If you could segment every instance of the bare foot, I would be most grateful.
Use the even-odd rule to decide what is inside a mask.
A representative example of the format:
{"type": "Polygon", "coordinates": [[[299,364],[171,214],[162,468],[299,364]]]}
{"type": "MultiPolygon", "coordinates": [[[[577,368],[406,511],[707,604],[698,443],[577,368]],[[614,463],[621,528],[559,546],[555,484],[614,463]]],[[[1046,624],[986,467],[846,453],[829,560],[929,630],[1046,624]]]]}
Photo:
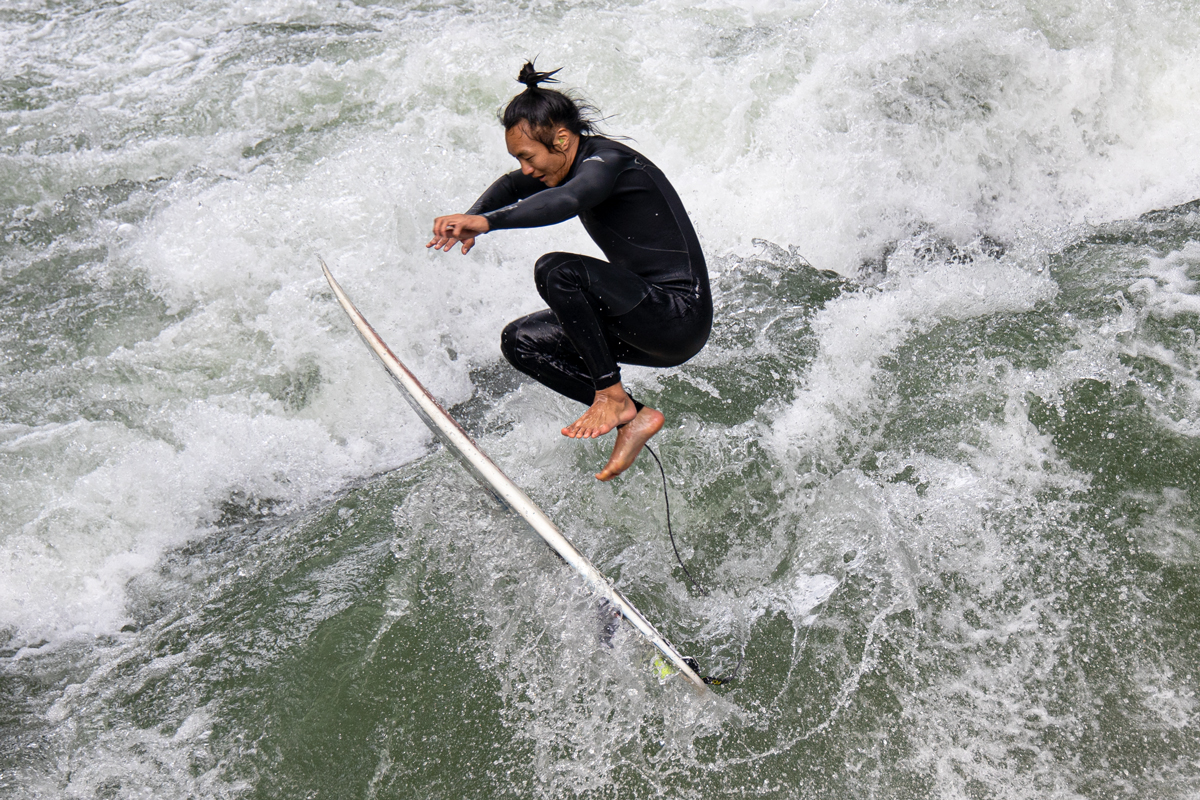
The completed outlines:
{"type": "Polygon", "coordinates": [[[644,407],[633,420],[619,428],[611,457],[602,471],[595,476],[598,480],[607,481],[622,473],[632,465],[647,441],[662,428],[665,419],[662,413],[652,408],[644,407]]]}
{"type": "Polygon", "coordinates": [[[620,383],[597,392],[593,403],[583,415],[570,425],[562,429],[562,434],[571,438],[596,438],[607,433],[616,427],[634,419],[637,413],[636,407],[625,391],[622,385],[620,383]]]}

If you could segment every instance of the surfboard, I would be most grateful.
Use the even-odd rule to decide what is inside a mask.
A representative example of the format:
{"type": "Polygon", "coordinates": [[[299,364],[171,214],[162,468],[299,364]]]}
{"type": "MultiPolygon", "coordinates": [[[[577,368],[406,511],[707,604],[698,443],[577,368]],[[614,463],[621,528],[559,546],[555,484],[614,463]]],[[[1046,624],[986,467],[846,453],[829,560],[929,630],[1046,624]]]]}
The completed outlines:
{"type": "Polygon", "coordinates": [[[594,593],[610,603],[683,677],[702,692],[707,689],[704,681],[679,653],[675,647],[661,635],[639,610],[568,540],[533,500],[498,468],[397,357],[346,295],[323,260],[318,256],[324,275],[337,299],[363,340],[380,361],[414,411],[485,489],[503,505],[521,517],[585,582],[594,593]]]}

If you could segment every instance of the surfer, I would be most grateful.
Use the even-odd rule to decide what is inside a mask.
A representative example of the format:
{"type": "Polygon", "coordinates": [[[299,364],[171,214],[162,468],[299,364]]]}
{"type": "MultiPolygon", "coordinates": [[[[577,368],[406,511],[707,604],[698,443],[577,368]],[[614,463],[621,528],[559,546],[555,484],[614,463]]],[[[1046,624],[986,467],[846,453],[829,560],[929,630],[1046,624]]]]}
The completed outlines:
{"type": "Polygon", "coordinates": [[[634,149],[598,134],[596,108],[540,84],[558,82],[553,72],[539,72],[527,61],[517,79],[527,88],[511,99],[501,116],[508,150],[521,168],[501,177],[465,213],[436,217],[429,247],[448,251],[458,242],[466,255],[480,235],[499,229],[548,226],[577,216],[608,260],[559,251],[542,256],[535,265],[535,286],[550,308],[515,320],[504,329],[500,347],[512,366],[552,389],[589,407],[580,418],[562,429],[563,436],[592,439],[617,430],[612,456],[596,478],[608,481],[630,467],[648,440],[664,426],[664,414],[635,400],[622,383],[619,363],[668,368],[684,363],[703,348],[711,329],[713,310],[706,265],[697,237],[677,193],[660,170],[634,149]]]}

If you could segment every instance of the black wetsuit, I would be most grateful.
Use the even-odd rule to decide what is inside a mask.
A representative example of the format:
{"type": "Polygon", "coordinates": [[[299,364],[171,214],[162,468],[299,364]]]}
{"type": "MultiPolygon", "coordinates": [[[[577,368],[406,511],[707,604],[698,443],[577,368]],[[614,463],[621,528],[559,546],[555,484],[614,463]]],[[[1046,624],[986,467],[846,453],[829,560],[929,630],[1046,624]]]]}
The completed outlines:
{"type": "Polygon", "coordinates": [[[712,303],[705,261],[697,237],[676,192],[659,169],[629,146],[600,137],[582,137],[573,164],[561,184],[553,188],[517,170],[498,179],[466,213],[486,216],[490,230],[546,226],[577,216],[609,261],[568,253],[549,253],[538,260],[535,269],[536,288],[551,308],[511,322],[502,333],[502,352],[514,367],[563,395],[591,406],[597,392],[621,381],[618,362],[653,367],[673,367],[690,359],[705,345],[712,325],[712,303]]]}

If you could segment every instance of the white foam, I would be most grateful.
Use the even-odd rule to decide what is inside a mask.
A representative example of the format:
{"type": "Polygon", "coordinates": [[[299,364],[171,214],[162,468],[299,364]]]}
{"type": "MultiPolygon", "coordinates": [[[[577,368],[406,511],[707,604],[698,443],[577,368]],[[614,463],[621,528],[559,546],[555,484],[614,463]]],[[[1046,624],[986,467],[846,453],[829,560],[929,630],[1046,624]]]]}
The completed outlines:
{"type": "Polygon", "coordinates": [[[1192,276],[1200,276],[1200,243],[1188,242],[1184,247],[1159,258],[1150,258],[1144,270],[1146,277],[1136,281],[1129,287],[1129,293],[1138,299],[1147,312],[1161,318],[1171,319],[1181,314],[1200,315],[1200,294],[1197,290],[1197,278],[1192,276]]]}
{"type": "Polygon", "coordinates": [[[873,390],[881,359],[891,354],[913,331],[931,327],[942,319],[965,319],[994,313],[1024,311],[1053,296],[1057,289],[1049,277],[1008,263],[978,262],[969,265],[941,264],[926,267],[915,261],[907,265],[890,263],[889,281],[882,290],[847,293],[832,301],[814,318],[813,327],[821,349],[796,399],[774,419],[772,443],[783,463],[796,464],[824,457],[837,440],[874,401],[873,390]]]}

